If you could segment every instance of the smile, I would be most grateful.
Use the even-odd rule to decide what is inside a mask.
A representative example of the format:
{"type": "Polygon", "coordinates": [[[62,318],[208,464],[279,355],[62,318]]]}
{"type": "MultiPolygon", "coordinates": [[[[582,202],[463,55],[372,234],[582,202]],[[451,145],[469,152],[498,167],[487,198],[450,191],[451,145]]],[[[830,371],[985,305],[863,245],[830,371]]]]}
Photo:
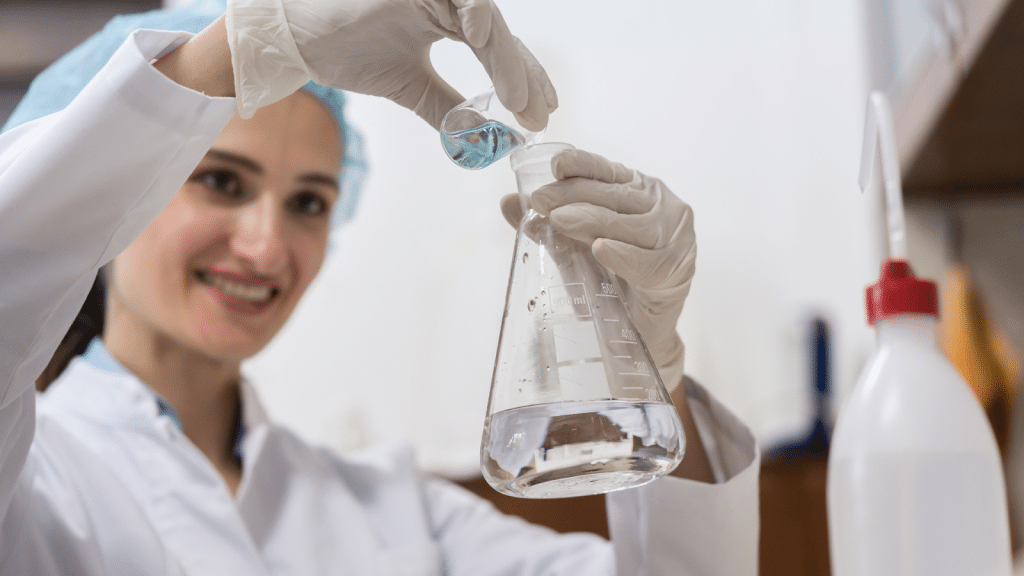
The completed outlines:
{"type": "Polygon", "coordinates": [[[280,292],[276,287],[268,285],[248,285],[202,270],[197,272],[197,276],[200,281],[229,296],[252,303],[260,304],[268,302],[280,292]]]}

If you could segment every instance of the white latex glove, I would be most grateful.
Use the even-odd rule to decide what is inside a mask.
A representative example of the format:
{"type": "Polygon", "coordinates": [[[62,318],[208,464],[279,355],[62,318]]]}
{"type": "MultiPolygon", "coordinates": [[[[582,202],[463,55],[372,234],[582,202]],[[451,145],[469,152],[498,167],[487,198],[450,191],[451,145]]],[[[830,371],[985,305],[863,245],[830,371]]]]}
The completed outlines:
{"type": "Polygon", "coordinates": [[[519,39],[512,35],[496,6],[489,0],[228,0],[226,23],[234,73],[239,115],[247,119],[259,108],[291,94],[311,79],[320,84],[359,93],[388,98],[413,111],[437,129],[445,113],[465,99],[435,73],[428,57],[431,44],[445,37],[465,42],[473,51],[493,81],[499,101],[529,129],[538,129],[547,125],[547,117],[557,106],[557,96],[544,70],[519,39]]]}
{"type": "MultiPolygon", "coordinates": [[[[556,155],[552,161],[552,172],[558,181],[540,188],[530,197],[533,210],[549,217],[554,228],[566,236],[591,244],[595,259],[626,282],[622,286],[629,314],[648,347],[667,388],[671,391],[683,381],[684,346],[676,327],[695,269],[696,247],[692,210],[660,181],[591,153],[578,150],[567,150],[556,155]]],[[[509,222],[518,227],[522,214],[518,194],[502,198],[502,212],[509,222]]]]}

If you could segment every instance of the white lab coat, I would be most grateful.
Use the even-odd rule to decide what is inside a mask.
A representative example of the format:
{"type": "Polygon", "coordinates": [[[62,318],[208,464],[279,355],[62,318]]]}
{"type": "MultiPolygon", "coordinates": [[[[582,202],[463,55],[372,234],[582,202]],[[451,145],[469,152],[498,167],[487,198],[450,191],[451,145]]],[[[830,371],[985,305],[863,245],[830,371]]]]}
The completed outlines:
{"type": "Polygon", "coordinates": [[[690,384],[691,405],[721,482],[713,485],[670,478],[607,497],[612,544],[590,534],[560,535],[499,513],[485,501],[449,483],[417,474],[409,448],[394,444],[344,458],[310,446],[268,421],[249,385],[243,387],[243,480],[235,497],[212,466],[169,418],[159,413],[153,392],[137,379],[78,359],[38,402],[33,385],[86,296],[96,270],[126,247],[170,200],[235,111],[233,100],[210,98],[178,86],[148,64],[188,37],[177,33],[136,31],[96,78],[66,110],[0,135],[0,524],[0,574],[153,575],[372,574],[406,575],[563,574],[756,574],[758,449],[749,430],[703,389],[690,384]]]}

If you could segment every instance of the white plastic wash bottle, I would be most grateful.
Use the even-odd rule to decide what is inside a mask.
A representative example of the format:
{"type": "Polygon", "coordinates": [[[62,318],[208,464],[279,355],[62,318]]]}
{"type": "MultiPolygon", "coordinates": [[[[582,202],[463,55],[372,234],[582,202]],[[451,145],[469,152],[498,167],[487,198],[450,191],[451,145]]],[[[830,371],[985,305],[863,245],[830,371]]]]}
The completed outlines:
{"type": "Polygon", "coordinates": [[[935,283],[915,278],[906,261],[886,260],[879,282],[867,289],[868,320],[877,330],[878,346],[838,417],[828,462],[827,495],[832,569],[834,576],[1010,576],[1012,569],[1007,505],[1003,471],[994,435],[980,404],[969,387],[936,347],[937,302],[935,283]]]}

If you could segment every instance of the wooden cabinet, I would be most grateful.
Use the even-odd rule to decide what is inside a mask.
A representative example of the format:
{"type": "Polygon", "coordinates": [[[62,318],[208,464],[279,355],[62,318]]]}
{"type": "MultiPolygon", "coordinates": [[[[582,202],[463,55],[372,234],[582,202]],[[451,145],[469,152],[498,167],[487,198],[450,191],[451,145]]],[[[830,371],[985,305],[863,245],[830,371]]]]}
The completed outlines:
{"type": "Polygon", "coordinates": [[[603,495],[563,499],[525,499],[508,496],[497,492],[491,488],[483,478],[477,478],[460,482],[461,486],[489,500],[504,513],[519,516],[533,523],[547,526],[563,533],[568,532],[586,531],[596,533],[608,539],[607,520],[603,495]]]}
{"type": "Polygon", "coordinates": [[[826,505],[826,487],[827,453],[787,457],[783,456],[766,457],[763,461],[760,478],[760,549],[759,560],[760,576],[830,576],[830,571],[826,505]]]}
{"type": "MultiPolygon", "coordinates": [[[[825,489],[827,454],[790,457],[768,457],[763,462],[760,480],[760,539],[759,562],[760,576],[829,576],[829,565],[825,489]]],[[[464,487],[489,500],[504,513],[520,516],[532,522],[550,527],[560,532],[587,531],[608,537],[607,523],[603,496],[564,499],[536,500],[514,498],[500,494],[491,489],[482,478],[459,482],[464,487]]]]}
{"type": "Polygon", "coordinates": [[[962,198],[970,196],[1024,192],[1024,48],[1024,0],[884,0],[870,13],[875,86],[887,88],[892,100],[906,196],[909,201],[924,197],[962,198]]]}
{"type": "Polygon", "coordinates": [[[970,68],[966,70],[942,107],[936,111],[934,123],[918,128],[912,124],[925,115],[915,109],[929,104],[923,96],[907,98],[902,110],[904,121],[898,124],[906,134],[907,156],[905,166],[904,185],[908,198],[928,196],[959,197],[982,194],[1019,194],[1024,192],[1024,1],[1013,0],[991,26],[991,32],[980,46],[970,68]],[[912,147],[918,140],[911,130],[920,132],[920,143],[912,147]]]}

